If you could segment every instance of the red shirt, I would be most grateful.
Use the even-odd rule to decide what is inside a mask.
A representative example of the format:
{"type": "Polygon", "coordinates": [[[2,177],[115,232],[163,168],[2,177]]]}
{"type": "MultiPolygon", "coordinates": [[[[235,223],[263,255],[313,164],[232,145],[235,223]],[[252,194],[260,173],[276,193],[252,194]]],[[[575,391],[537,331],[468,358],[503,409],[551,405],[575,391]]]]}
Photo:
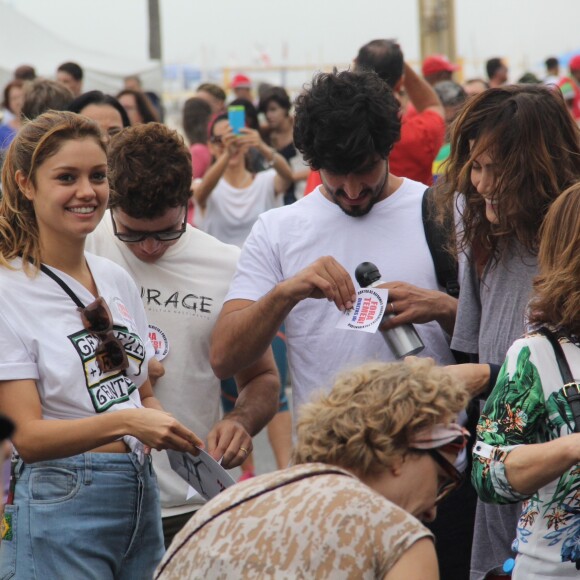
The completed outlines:
{"type": "Polygon", "coordinates": [[[570,77],[564,77],[559,81],[558,85],[565,99],[568,100],[573,99],[572,108],[572,114],[575,120],[580,120],[580,88],[576,82],[570,77]]]}
{"type": "MultiPolygon", "coordinates": [[[[405,177],[429,185],[433,184],[432,167],[433,163],[443,143],[445,134],[445,123],[442,117],[434,111],[430,110],[419,113],[413,110],[403,117],[401,128],[401,138],[394,146],[389,157],[389,171],[398,177],[405,177]]],[[[305,189],[305,196],[322,183],[318,172],[311,171],[305,189]]]]}
{"type": "Polygon", "coordinates": [[[411,115],[405,115],[402,120],[400,141],[395,144],[389,158],[389,171],[398,177],[405,177],[428,185],[432,185],[432,164],[443,144],[445,133],[445,123],[443,118],[433,110],[428,110],[419,113],[415,112],[411,115]]]}

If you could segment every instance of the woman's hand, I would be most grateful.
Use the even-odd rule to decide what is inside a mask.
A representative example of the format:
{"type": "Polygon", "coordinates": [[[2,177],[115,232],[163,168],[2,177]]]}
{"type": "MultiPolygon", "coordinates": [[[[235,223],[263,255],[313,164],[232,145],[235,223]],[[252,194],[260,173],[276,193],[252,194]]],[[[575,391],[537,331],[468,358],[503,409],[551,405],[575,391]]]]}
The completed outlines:
{"type": "Polygon", "coordinates": [[[203,441],[194,433],[185,427],[170,414],[166,412],[150,408],[141,408],[127,411],[129,415],[128,434],[137,438],[147,447],[158,450],[171,449],[188,452],[196,456],[198,452],[197,447],[204,447],[203,441]]]}
{"type": "Polygon", "coordinates": [[[234,155],[239,149],[241,145],[239,142],[239,137],[233,133],[233,130],[228,123],[226,130],[226,132],[221,135],[221,140],[222,146],[224,150],[224,154],[226,154],[229,156],[234,155]]]}
{"type": "MultiPolygon", "coordinates": [[[[241,148],[244,146],[249,148],[254,147],[261,151],[259,152],[268,154],[270,152],[270,148],[264,143],[258,131],[247,127],[242,127],[240,130],[240,135],[235,138],[241,148]]],[[[271,158],[271,152],[269,156],[271,158]]]]}

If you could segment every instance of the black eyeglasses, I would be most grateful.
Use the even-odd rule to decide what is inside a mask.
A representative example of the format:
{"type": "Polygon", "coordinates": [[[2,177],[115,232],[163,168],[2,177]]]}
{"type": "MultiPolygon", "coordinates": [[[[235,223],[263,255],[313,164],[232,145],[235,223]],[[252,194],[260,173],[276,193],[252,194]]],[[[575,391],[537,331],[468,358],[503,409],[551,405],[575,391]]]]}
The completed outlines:
{"type": "Polygon", "coordinates": [[[214,144],[220,145],[223,144],[223,140],[221,136],[211,136],[210,138],[210,142],[214,144]]]}
{"type": "Polygon", "coordinates": [[[144,241],[148,238],[152,238],[158,241],[165,242],[177,240],[186,232],[187,222],[187,206],[185,206],[185,213],[183,222],[181,227],[179,230],[175,230],[152,232],[139,232],[135,231],[129,232],[118,232],[112,211],[110,211],[114,235],[121,241],[127,243],[135,243],[144,241]]]}
{"type": "Polygon", "coordinates": [[[102,297],[98,297],[95,301],[83,308],[78,307],[84,327],[99,340],[99,344],[96,350],[96,361],[100,370],[104,373],[123,370],[128,368],[129,364],[126,352],[122,342],[113,334],[113,319],[111,313],[107,304],[102,297]]]}
{"type": "Polygon", "coordinates": [[[428,449],[423,450],[428,453],[433,459],[444,471],[448,477],[448,480],[439,486],[435,505],[437,505],[446,497],[461,485],[464,479],[464,474],[457,469],[457,468],[435,449],[428,449]]]}

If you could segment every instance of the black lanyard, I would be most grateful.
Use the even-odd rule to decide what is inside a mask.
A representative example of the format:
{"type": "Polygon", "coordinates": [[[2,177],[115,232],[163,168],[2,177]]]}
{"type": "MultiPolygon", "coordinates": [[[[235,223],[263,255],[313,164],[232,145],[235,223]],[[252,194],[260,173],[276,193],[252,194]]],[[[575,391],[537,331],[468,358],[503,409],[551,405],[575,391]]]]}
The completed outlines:
{"type": "Polygon", "coordinates": [[[68,285],[55,273],[53,271],[43,264],[41,264],[40,267],[41,271],[47,275],[55,281],[69,296],[75,303],[79,308],[84,309],[85,305],[81,301],[68,285]]]}

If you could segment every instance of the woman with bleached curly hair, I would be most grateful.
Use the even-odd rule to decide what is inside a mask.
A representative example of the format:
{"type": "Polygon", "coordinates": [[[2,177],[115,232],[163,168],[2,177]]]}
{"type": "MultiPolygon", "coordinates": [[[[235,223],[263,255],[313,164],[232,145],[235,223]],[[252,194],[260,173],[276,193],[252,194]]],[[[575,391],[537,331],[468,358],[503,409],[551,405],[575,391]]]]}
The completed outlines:
{"type": "Polygon", "coordinates": [[[404,363],[369,363],[339,376],[330,392],[303,407],[297,425],[297,440],[293,467],[261,476],[229,488],[198,511],[175,539],[158,570],[156,578],[162,580],[221,577],[341,578],[403,580],[418,578],[429,580],[440,578],[431,533],[418,521],[434,519],[437,503],[459,484],[461,477],[454,465],[458,453],[466,444],[466,431],[454,422],[458,412],[464,408],[468,399],[467,391],[445,371],[424,358],[404,363]]]}

